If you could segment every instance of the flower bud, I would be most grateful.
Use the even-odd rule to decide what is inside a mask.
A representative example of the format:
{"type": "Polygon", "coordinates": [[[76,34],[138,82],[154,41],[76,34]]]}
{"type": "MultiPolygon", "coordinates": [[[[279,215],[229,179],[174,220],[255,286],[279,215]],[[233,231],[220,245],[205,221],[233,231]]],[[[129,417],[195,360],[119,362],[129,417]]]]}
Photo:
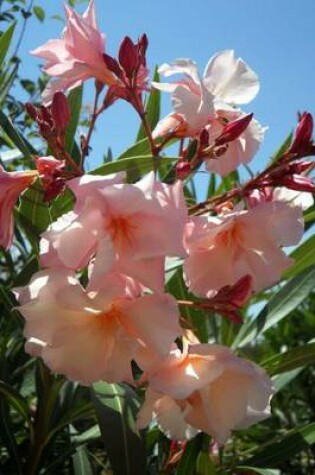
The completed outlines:
{"type": "Polygon", "coordinates": [[[70,119],[70,110],[67,98],[62,92],[56,92],[53,97],[51,108],[51,114],[55,124],[59,129],[65,130],[70,119]]]}
{"type": "Polygon", "coordinates": [[[251,121],[253,117],[253,113],[251,113],[233,121],[228,123],[223,129],[219,137],[216,139],[215,144],[216,146],[220,146],[237,139],[246,129],[251,121]]]}
{"type": "Polygon", "coordinates": [[[191,166],[189,162],[185,160],[181,160],[177,162],[176,167],[176,175],[177,179],[182,180],[184,180],[190,175],[191,171],[191,166]]]}
{"type": "Polygon", "coordinates": [[[286,176],[279,180],[278,181],[276,185],[279,186],[284,186],[292,190],[296,190],[297,191],[314,193],[315,191],[315,185],[312,181],[312,180],[304,176],[295,174],[287,177],[286,176]]]}
{"type": "Polygon", "coordinates": [[[127,76],[131,77],[136,70],[138,65],[138,59],[137,48],[129,37],[125,37],[121,44],[119,51],[119,61],[122,67],[125,71],[127,76]]]}
{"type": "Polygon", "coordinates": [[[295,153],[300,154],[307,150],[311,144],[311,140],[313,131],[313,119],[311,114],[305,111],[300,117],[298,125],[296,129],[294,138],[292,143],[289,149],[289,153],[295,153]]]}

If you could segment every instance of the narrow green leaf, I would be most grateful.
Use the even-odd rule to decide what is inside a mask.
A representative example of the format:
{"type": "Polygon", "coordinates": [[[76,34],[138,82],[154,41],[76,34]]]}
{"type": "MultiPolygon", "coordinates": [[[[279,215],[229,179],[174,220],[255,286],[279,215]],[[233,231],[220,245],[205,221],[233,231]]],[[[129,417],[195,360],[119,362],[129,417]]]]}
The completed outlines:
{"type": "Polygon", "coordinates": [[[257,451],[255,455],[249,459],[245,461],[245,465],[263,467],[277,466],[279,464],[284,461],[289,460],[296,454],[302,450],[315,443],[315,423],[314,423],[289,431],[280,441],[274,440],[267,445],[257,451]]]}
{"type": "Polygon", "coordinates": [[[259,334],[267,330],[284,318],[300,304],[304,301],[304,300],[314,288],[315,272],[315,266],[309,267],[289,281],[281,288],[279,292],[274,295],[261,311],[255,319],[252,318],[245,323],[236,337],[233,343],[233,348],[241,347],[250,342],[259,334]]]}
{"type": "MultiPolygon", "coordinates": [[[[142,155],[138,156],[133,156],[112,161],[101,166],[91,172],[93,174],[105,175],[122,171],[127,171],[127,174],[132,172],[133,169],[139,170],[142,175],[152,170],[154,166],[154,157],[151,155],[142,155]]],[[[176,160],[176,157],[163,157],[159,160],[161,160],[163,164],[169,164],[176,160]]]]}
{"type": "Polygon", "coordinates": [[[94,472],[90,461],[88,455],[87,451],[85,447],[80,447],[76,449],[76,453],[72,455],[73,464],[74,472],[75,475],[93,475],[94,472]]]}
{"type": "Polygon", "coordinates": [[[11,120],[0,110],[0,125],[12,141],[15,146],[19,149],[26,158],[31,158],[31,155],[37,154],[36,150],[19,132],[13,125],[11,120]]]}
{"type": "Polygon", "coordinates": [[[30,424],[31,420],[28,405],[25,399],[13,388],[4,382],[0,380],[0,394],[8,401],[9,405],[15,409],[21,416],[24,420],[30,424]]]}
{"type": "Polygon", "coordinates": [[[306,268],[315,264],[315,235],[313,235],[304,242],[290,254],[290,257],[294,259],[295,263],[285,272],[284,277],[286,278],[290,278],[298,274],[306,268]]]}
{"type": "Polygon", "coordinates": [[[202,436],[197,436],[191,440],[187,443],[183,454],[178,465],[176,475],[181,475],[196,474],[196,464],[198,455],[202,447],[202,436]]]}
{"type": "Polygon", "coordinates": [[[101,382],[93,385],[91,390],[92,398],[101,430],[103,442],[112,466],[113,471],[115,475],[131,475],[135,474],[140,475],[145,474],[145,451],[143,442],[136,430],[135,425],[135,420],[136,414],[139,408],[139,401],[135,392],[127,384],[110,384],[101,382]]]}
{"type": "Polygon", "coordinates": [[[14,284],[15,287],[27,285],[29,282],[33,274],[38,271],[38,260],[37,256],[33,254],[30,257],[27,261],[24,267],[19,273],[16,278],[14,284]]]}
{"type": "Polygon", "coordinates": [[[41,184],[39,180],[36,180],[21,196],[20,201],[19,212],[31,225],[34,230],[39,234],[46,230],[51,221],[50,213],[48,204],[43,201],[43,192],[41,184]]]}
{"type": "Polygon", "coordinates": [[[281,373],[287,372],[306,365],[315,363],[315,343],[311,343],[295,348],[291,349],[286,352],[281,354],[275,355],[259,364],[264,367],[270,375],[275,375],[281,373]]]}
{"type": "MultiPolygon", "coordinates": [[[[161,95],[159,90],[153,88],[148,98],[145,109],[146,116],[152,132],[153,128],[154,129],[159,120],[160,116],[160,100],[161,95]]],[[[143,125],[141,125],[137,135],[137,142],[145,138],[146,138],[146,133],[143,125]]],[[[158,83],[160,79],[157,66],[154,73],[153,80],[158,83]]]]}
{"type": "Polygon", "coordinates": [[[1,36],[0,39],[0,68],[4,60],[10,46],[15,28],[15,23],[12,23],[7,29],[1,36]]]}
{"type": "Polygon", "coordinates": [[[198,454],[196,465],[196,471],[198,475],[216,475],[217,473],[216,467],[215,467],[214,463],[210,457],[210,456],[209,452],[205,452],[203,451],[198,454]]]}
{"type": "Polygon", "coordinates": [[[291,143],[293,136],[293,132],[290,132],[287,136],[282,144],[274,154],[272,155],[271,160],[273,162],[277,161],[288,149],[291,143]]]}
{"type": "Polygon", "coordinates": [[[149,142],[147,138],[146,138],[137,142],[133,145],[124,151],[118,158],[119,159],[128,158],[136,156],[146,155],[150,154],[150,147],[149,142]]]}
{"type": "Polygon", "coordinates": [[[14,434],[14,427],[11,421],[9,410],[9,405],[5,399],[0,398],[0,431],[1,437],[3,444],[7,449],[11,459],[15,466],[17,475],[23,475],[23,472],[21,460],[14,434]]]}
{"type": "MultiPolygon", "coordinates": [[[[83,88],[83,84],[70,92],[68,96],[68,100],[71,113],[70,120],[69,124],[68,124],[65,136],[65,148],[71,155],[73,151],[75,135],[79,121],[82,106],[83,88]]],[[[74,158],[78,163],[80,157],[75,156],[74,158]]]]}
{"type": "Polygon", "coordinates": [[[40,22],[43,22],[45,18],[45,12],[43,8],[39,6],[34,6],[33,8],[33,12],[37,18],[40,22]]]}
{"type": "Polygon", "coordinates": [[[272,382],[275,394],[281,390],[285,387],[298,376],[301,372],[303,368],[299,368],[294,370],[293,370],[283,373],[279,374],[279,375],[272,377],[272,382]]]}

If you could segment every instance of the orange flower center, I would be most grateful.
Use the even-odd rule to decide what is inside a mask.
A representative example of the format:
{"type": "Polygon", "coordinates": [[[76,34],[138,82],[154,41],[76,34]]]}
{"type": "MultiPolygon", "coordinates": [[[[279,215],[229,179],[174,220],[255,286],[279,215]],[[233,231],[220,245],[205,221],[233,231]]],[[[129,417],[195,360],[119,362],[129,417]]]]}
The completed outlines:
{"type": "Polygon", "coordinates": [[[115,246],[119,249],[123,249],[123,248],[131,246],[134,240],[133,234],[136,227],[132,222],[130,218],[122,217],[111,217],[106,227],[107,230],[110,234],[113,242],[115,246]]]}

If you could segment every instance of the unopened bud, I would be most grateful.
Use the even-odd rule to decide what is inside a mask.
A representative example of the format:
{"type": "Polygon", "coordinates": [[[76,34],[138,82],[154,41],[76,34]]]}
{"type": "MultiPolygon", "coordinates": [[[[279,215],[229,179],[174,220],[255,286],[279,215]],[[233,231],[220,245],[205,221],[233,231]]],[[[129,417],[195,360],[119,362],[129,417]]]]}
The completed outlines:
{"type": "Polygon", "coordinates": [[[253,117],[253,113],[251,113],[233,121],[225,125],[219,137],[215,141],[215,145],[220,146],[226,144],[237,139],[246,129],[251,121],[253,117]]]}
{"type": "Polygon", "coordinates": [[[304,176],[300,175],[293,175],[286,177],[286,176],[279,180],[276,184],[278,186],[284,186],[292,190],[296,190],[297,191],[314,193],[315,191],[315,184],[308,178],[304,176]]]}
{"type": "Polygon", "coordinates": [[[296,129],[294,138],[289,150],[290,153],[295,153],[300,154],[307,150],[311,143],[312,136],[313,130],[313,119],[311,114],[305,111],[301,116],[298,125],[296,129]]]}
{"type": "Polygon", "coordinates": [[[111,56],[104,53],[103,55],[103,59],[105,64],[109,70],[115,74],[118,78],[121,78],[122,76],[122,72],[117,60],[112,57],[111,56]]]}
{"type": "Polygon", "coordinates": [[[51,108],[51,114],[55,124],[59,129],[65,130],[70,119],[70,110],[67,97],[61,92],[56,92],[53,97],[51,108]]]}
{"type": "Polygon", "coordinates": [[[201,132],[199,138],[200,136],[200,147],[204,148],[205,146],[206,148],[209,144],[209,135],[208,131],[204,128],[201,132]]]}
{"type": "Polygon", "coordinates": [[[125,71],[127,76],[130,77],[133,75],[137,68],[138,64],[138,59],[137,48],[129,37],[126,36],[122,42],[119,51],[119,60],[120,64],[125,71]]]}
{"type": "Polygon", "coordinates": [[[180,160],[176,165],[176,177],[180,180],[185,180],[191,173],[191,166],[189,162],[185,160],[180,160]]]}

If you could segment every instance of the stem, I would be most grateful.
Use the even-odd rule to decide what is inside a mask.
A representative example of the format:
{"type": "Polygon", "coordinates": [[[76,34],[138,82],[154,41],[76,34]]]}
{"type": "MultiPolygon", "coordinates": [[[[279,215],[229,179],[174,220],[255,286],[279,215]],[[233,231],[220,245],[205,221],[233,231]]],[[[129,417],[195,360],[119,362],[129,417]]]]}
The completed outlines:
{"type": "Polygon", "coordinates": [[[101,107],[98,111],[98,103],[99,97],[101,93],[101,88],[96,87],[96,90],[94,99],[93,112],[91,117],[89,129],[86,138],[85,137],[84,142],[82,145],[82,152],[80,165],[80,169],[82,169],[84,165],[84,161],[89,152],[89,145],[95,125],[96,121],[98,117],[104,109],[102,108],[101,107]]]}
{"type": "Polygon", "coordinates": [[[248,181],[241,187],[236,187],[229,191],[216,196],[212,197],[205,201],[197,204],[189,208],[190,214],[197,215],[204,213],[205,211],[209,211],[213,210],[214,206],[218,206],[218,205],[235,198],[241,198],[247,195],[249,191],[255,189],[259,189],[266,186],[274,186],[263,181],[266,179],[268,180],[268,175],[272,172],[281,172],[281,169],[286,167],[289,163],[301,157],[296,157],[296,155],[289,154],[285,153],[277,162],[271,164],[263,171],[253,178],[248,181]]]}

